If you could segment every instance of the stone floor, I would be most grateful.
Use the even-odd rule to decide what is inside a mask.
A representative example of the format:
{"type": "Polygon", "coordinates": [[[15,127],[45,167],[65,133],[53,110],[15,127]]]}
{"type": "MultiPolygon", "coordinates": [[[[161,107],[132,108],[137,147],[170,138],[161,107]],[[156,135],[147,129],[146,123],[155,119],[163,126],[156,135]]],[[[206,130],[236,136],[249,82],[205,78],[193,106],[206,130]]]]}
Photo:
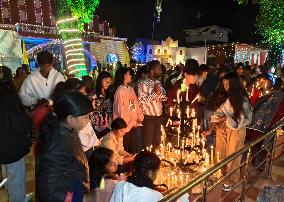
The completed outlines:
{"type": "MultiPolygon", "coordinates": [[[[272,177],[271,179],[267,177],[265,172],[261,173],[258,173],[255,175],[259,176],[261,175],[260,179],[249,189],[246,195],[246,202],[250,202],[255,201],[261,189],[265,186],[269,185],[276,186],[274,185],[284,184],[284,156],[283,153],[280,157],[273,162],[272,177]]],[[[34,159],[31,153],[25,158],[26,164],[26,185],[27,193],[34,193],[35,180],[34,173],[34,159]]],[[[218,202],[221,200],[217,199],[221,196],[225,196],[225,192],[221,191],[221,186],[218,186],[213,192],[213,193],[209,195],[211,197],[207,197],[207,201],[218,202]]],[[[239,189],[233,192],[223,201],[226,202],[233,202],[239,194],[240,192],[240,187],[239,189]]],[[[0,189],[0,202],[8,202],[7,195],[4,189],[0,189]]]]}

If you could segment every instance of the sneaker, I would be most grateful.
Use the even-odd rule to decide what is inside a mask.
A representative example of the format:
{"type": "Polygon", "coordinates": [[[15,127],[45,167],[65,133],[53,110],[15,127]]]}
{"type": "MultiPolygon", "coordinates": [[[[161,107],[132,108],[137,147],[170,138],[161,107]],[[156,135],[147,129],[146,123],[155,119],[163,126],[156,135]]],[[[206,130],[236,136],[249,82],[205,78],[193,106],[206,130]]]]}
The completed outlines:
{"type": "Polygon", "coordinates": [[[232,189],[231,186],[229,184],[223,184],[223,189],[222,190],[226,192],[232,191],[230,190],[232,189]]]}

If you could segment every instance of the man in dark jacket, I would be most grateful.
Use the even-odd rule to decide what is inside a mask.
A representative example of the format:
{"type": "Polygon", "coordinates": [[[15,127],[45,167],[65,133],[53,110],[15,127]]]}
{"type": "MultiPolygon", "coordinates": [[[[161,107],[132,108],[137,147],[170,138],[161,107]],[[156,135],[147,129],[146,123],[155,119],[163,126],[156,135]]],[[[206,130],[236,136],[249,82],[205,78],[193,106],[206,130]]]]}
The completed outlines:
{"type": "Polygon", "coordinates": [[[26,194],[25,185],[25,165],[24,156],[29,153],[29,148],[31,144],[30,139],[27,137],[31,130],[31,122],[30,118],[26,115],[23,107],[18,97],[14,86],[12,74],[11,70],[7,67],[1,65],[0,70],[0,131],[0,162],[2,166],[2,176],[8,179],[5,187],[8,193],[9,201],[14,202],[25,201],[26,194]]]}

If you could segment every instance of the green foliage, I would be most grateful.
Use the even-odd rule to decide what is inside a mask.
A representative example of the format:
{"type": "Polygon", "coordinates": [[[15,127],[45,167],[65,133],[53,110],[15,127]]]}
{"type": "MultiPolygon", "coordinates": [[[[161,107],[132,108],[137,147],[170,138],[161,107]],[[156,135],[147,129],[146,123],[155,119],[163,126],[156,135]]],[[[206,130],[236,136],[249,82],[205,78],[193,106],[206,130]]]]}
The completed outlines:
{"type": "Polygon", "coordinates": [[[74,16],[72,17],[77,17],[79,23],[77,23],[77,29],[78,27],[81,31],[82,30],[84,24],[92,22],[96,8],[97,8],[100,2],[100,0],[56,0],[55,3],[55,15],[57,19],[62,19],[64,18],[74,16]]]}
{"type": "Polygon", "coordinates": [[[259,5],[260,5],[259,12],[256,22],[258,32],[264,37],[265,42],[272,43],[279,43],[279,44],[283,41],[284,37],[284,1],[282,0],[260,0],[259,5]]]}
{"type": "Polygon", "coordinates": [[[94,13],[100,2],[100,0],[65,0],[67,5],[70,9],[72,16],[74,16],[78,18],[81,23],[90,23],[93,19],[94,13]]]}
{"type": "Polygon", "coordinates": [[[71,12],[67,5],[65,0],[56,0],[54,1],[55,7],[55,14],[56,20],[64,18],[69,17],[71,16],[71,12]]]}
{"type": "MultiPolygon", "coordinates": [[[[257,17],[256,22],[257,32],[263,36],[264,42],[271,44],[271,45],[267,59],[269,66],[273,66],[280,62],[282,54],[281,45],[284,39],[284,0],[251,0],[253,2],[259,2],[259,14],[257,17]]],[[[236,0],[241,4],[248,4],[249,0],[236,0]]]]}

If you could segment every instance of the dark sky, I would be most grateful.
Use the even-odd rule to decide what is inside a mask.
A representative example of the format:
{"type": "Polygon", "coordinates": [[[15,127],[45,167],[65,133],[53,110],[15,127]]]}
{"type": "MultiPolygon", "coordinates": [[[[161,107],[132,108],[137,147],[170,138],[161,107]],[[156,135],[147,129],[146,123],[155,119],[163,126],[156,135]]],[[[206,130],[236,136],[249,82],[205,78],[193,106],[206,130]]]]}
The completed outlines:
{"type": "MultiPolygon", "coordinates": [[[[171,36],[175,39],[179,39],[179,43],[184,43],[184,35],[180,30],[199,26],[198,25],[196,17],[198,10],[202,16],[200,19],[200,26],[205,26],[214,24],[226,27],[232,29],[234,33],[228,37],[231,42],[238,42],[254,43],[259,41],[259,37],[255,33],[255,20],[258,10],[257,6],[253,5],[240,6],[233,0],[163,0],[162,6],[163,10],[160,24],[156,24],[155,39],[161,40],[166,38],[167,36],[171,36]]],[[[100,15],[101,21],[105,20],[109,21],[111,26],[117,26],[117,36],[128,38],[131,44],[136,38],[144,38],[151,39],[152,28],[152,24],[154,16],[155,0],[102,0],[95,14],[100,15]]]]}

